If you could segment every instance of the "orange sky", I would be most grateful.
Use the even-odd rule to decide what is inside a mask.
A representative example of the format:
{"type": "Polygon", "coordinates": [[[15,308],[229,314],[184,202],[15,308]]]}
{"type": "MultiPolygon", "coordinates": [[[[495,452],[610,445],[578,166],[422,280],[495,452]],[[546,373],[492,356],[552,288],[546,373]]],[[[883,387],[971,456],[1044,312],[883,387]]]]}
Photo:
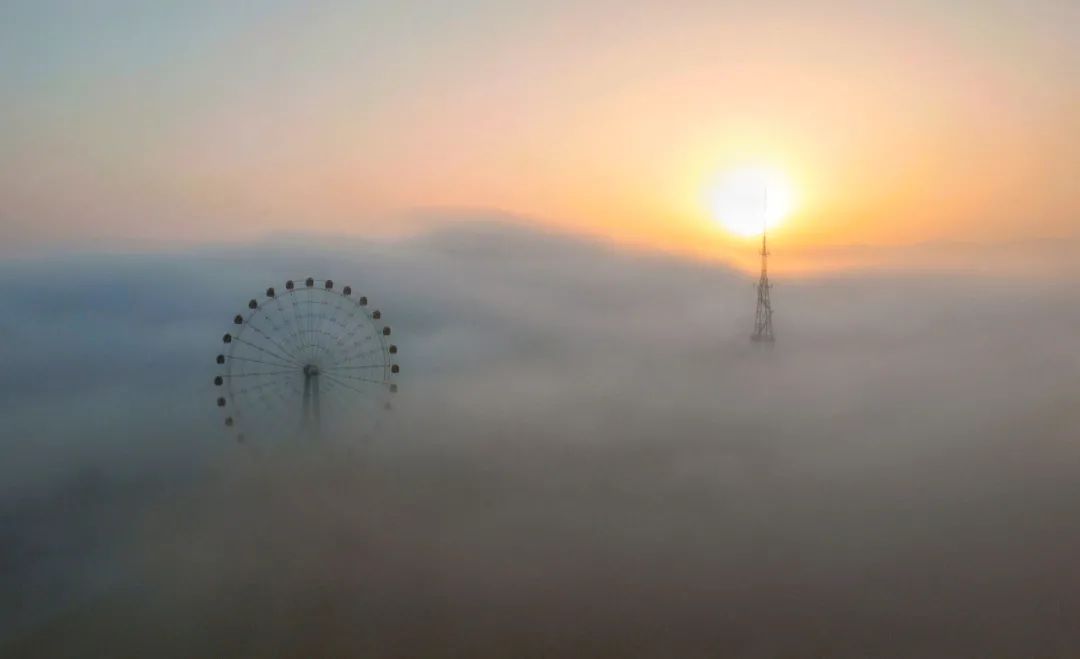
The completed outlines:
{"type": "Polygon", "coordinates": [[[194,2],[179,9],[17,6],[0,31],[1,82],[10,93],[0,116],[0,229],[10,245],[89,239],[106,245],[247,239],[278,231],[367,233],[407,231],[416,208],[495,209],[558,228],[622,241],[723,257],[746,249],[709,217],[708,184],[727,168],[753,162],[784,170],[795,183],[800,207],[774,238],[791,249],[846,244],[891,245],[935,241],[999,242],[1080,234],[1080,199],[1073,181],[1080,166],[1080,47],[1073,31],[1080,22],[1080,4],[1063,0],[992,2],[914,2],[765,2],[739,8],[718,2],[591,2],[462,3],[452,8],[403,3],[374,9],[345,4],[270,3],[258,9],[221,9],[218,4],[194,2]]]}

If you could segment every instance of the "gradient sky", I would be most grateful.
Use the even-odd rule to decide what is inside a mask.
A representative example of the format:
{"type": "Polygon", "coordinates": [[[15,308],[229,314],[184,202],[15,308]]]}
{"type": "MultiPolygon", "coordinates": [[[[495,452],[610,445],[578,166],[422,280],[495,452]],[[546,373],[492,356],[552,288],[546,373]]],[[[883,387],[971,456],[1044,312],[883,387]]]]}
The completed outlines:
{"type": "Polygon", "coordinates": [[[752,162],[782,169],[794,180],[801,200],[796,214],[778,233],[789,245],[900,244],[930,241],[1000,242],[1079,235],[1080,203],[1073,180],[1080,169],[1080,4],[1070,0],[947,2],[834,2],[658,2],[264,3],[6,2],[0,15],[0,236],[8,247],[70,243],[105,245],[243,240],[281,231],[366,234],[406,231],[417,216],[431,218],[462,209],[508,212],[559,228],[640,244],[720,254],[738,244],[710,219],[706,200],[710,182],[727,168],[752,162]]]}

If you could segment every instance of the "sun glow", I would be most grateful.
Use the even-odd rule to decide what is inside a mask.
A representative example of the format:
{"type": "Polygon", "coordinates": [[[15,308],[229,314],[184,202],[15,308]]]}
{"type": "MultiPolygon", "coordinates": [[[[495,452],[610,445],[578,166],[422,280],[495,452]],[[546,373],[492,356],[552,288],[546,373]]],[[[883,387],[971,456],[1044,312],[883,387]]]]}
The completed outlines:
{"type": "Polygon", "coordinates": [[[744,237],[760,236],[765,229],[778,227],[794,208],[794,193],[788,179],[779,171],[758,167],[745,167],[730,171],[720,178],[710,195],[711,209],[715,220],[732,233],[744,237]]]}

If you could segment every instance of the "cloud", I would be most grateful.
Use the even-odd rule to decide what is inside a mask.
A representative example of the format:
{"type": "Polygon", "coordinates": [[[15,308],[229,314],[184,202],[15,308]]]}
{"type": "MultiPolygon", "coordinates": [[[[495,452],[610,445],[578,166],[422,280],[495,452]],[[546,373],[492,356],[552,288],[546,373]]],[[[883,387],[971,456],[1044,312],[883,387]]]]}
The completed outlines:
{"type": "Polygon", "coordinates": [[[0,320],[4,333],[3,415],[17,431],[3,437],[4,555],[16,569],[3,632],[16,655],[61,653],[64,648],[158,654],[437,656],[1063,656],[1080,641],[1067,614],[1079,604],[1071,563],[1079,546],[1077,452],[1079,363],[1070,332],[1080,321],[1074,283],[958,275],[852,274],[776,282],[777,344],[771,351],[749,343],[754,283],[733,270],[496,224],[457,226],[396,242],[282,240],[276,243],[145,257],[4,265],[8,281],[19,281],[0,320]],[[402,390],[392,422],[375,441],[333,447],[236,449],[219,430],[210,381],[218,338],[234,310],[269,284],[310,274],[329,275],[378,301],[401,344],[402,390]]]}

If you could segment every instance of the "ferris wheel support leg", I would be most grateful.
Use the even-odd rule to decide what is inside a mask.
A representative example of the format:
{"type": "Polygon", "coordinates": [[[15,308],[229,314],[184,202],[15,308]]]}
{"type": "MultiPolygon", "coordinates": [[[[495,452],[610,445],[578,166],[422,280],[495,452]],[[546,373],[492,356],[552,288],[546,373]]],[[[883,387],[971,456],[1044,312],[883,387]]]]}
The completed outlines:
{"type": "Polygon", "coordinates": [[[311,378],[311,401],[310,405],[311,419],[311,431],[314,439],[319,439],[321,431],[320,406],[319,387],[319,376],[316,375],[311,378]]]}

